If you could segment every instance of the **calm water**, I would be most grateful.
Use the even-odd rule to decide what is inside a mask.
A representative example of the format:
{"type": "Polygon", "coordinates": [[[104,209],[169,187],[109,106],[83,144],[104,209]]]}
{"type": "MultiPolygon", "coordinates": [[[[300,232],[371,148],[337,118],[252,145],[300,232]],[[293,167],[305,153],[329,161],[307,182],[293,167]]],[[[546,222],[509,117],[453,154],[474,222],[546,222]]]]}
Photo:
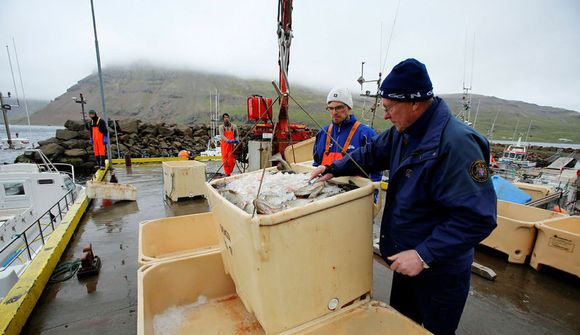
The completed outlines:
{"type": "MultiPolygon", "coordinates": [[[[60,126],[30,126],[30,136],[29,133],[29,129],[28,125],[10,125],[10,132],[12,137],[16,137],[17,132],[21,138],[29,138],[36,148],[39,140],[45,140],[55,136],[56,129],[64,129],[60,126]]],[[[23,150],[0,150],[0,164],[5,163],[13,163],[15,158],[23,153],[23,150]]],[[[0,126],[0,138],[7,138],[5,127],[2,123],[0,126]]]]}

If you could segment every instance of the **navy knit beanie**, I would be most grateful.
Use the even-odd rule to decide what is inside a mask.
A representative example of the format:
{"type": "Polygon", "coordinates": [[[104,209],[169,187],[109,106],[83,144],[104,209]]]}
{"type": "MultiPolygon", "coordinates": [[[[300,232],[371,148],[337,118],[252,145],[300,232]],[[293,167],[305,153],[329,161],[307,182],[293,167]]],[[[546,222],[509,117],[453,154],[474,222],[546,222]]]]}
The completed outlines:
{"type": "Polygon", "coordinates": [[[433,97],[433,88],[425,65],[415,59],[411,58],[403,61],[396,65],[384,80],[381,85],[380,90],[380,95],[384,98],[399,101],[424,101],[433,97]]]}

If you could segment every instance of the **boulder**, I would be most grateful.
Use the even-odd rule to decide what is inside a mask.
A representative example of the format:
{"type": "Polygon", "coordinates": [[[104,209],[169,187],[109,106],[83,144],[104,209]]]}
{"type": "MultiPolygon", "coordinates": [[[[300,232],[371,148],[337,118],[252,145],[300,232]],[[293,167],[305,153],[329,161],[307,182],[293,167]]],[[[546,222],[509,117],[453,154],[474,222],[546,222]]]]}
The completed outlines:
{"type": "Polygon", "coordinates": [[[51,143],[44,145],[39,148],[44,154],[50,158],[55,157],[64,153],[65,149],[61,146],[55,143],[51,143]]]}
{"type": "Polygon", "coordinates": [[[84,148],[88,146],[89,145],[89,141],[80,139],[70,139],[72,140],[65,141],[59,144],[61,145],[66,149],[75,149],[84,148]]]}
{"type": "Polygon", "coordinates": [[[79,135],[80,135],[78,131],[74,131],[66,129],[59,129],[57,130],[56,131],[56,138],[57,138],[64,141],[79,137],[79,135]]]}
{"type": "Polygon", "coordinates": [[[189,126],[181,124],[179,124],[174,127],[175,133],[177,135],[183,136],[187,136],[192,137],[193,133],[192,129],[189,126]]]}
{"type": "Polygon", "coordinates": [[[64,152],[65,156],[72,157],[82,157],[87,155],[87,153],[84,149],[80,149],[76,148],[78,149],[73,149],[65,150],[64,152]]]}
{"type": "Polygon", "coordinates": [[[34,159],[28,156],[23,154],[24,155],[20,155],[15,159],[14,163],[36,163],[34,159]]]}
{"type": "MultiPolygon", "coordinates": [[[[84,160],[80,158],[72,157],[63,157],[57,160],[59,163],[70,164],[76,167],[77,166],[81,166],[84,162],[84,160]]],[[[76,150],[78,149],[73,149],[76,150]]]]}
{"type": "Polygon", "coordinates": [[[125,133],[137,133],[139,129],[139,127],[140,121],[135,119],[120,119],[122,120],[118,120],[119,131],[125,133]]]}
{"type": "Polygon", "coordinates": [[[82,121],[67,120],[64,125],[65,128],[72,131],[80,131],[85,130],[85,127],[82,121]]]}
{"type": "Polygon", "coordinates": [[[139,132],[145,135],[150,135],[155,136],[158,134],[158,130],[156,126],[151,124],[145,124],[140,127],[139,128],[139,132]]]}
{"type": "Polygon", "coordinates": [[[162,136],[166,137],[170,136],[174,134],[174,129],[163,126],[162,126],[158,128],[159,135],[162,136]]]}
{"type": "Polygon", "coordinates": [[[43,146],[52,143],[57,143],[57,145],[60,141],[55,137],[44,140],[38,142],[39,146],[43,146]]]}

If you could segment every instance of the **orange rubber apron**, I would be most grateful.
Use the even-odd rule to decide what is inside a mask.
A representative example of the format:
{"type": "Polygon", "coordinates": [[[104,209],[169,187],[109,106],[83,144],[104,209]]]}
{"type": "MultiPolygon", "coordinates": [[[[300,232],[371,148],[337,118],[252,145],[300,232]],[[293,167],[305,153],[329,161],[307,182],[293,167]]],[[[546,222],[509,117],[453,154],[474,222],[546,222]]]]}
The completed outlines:
{"type": "MultiPolygon", "coordinates": [[[[235,166],[235,159],[233,151],[234,149],[234,143],[228,143],[222,139],[220,142],[222,160],[225,174],[229,176],[232,172],[235,166]]],[[[226,131],[224,127],[224,135],[227,139],[232,140],[234,139],[234,130],[227,130],[226,131]]]]}
{"type": "Polygon", "coordinates": [[[356,131],[360,124],[360,122],[356,121],[349,133],[345,143],[342,147],[342,150],[339,152],[330,152],[330,146],[333,124],[330,125],[327,131],[325,150],[322,159],[322,165],[329,165],[333,162],[342,158],[345,154],[356,131]]]}
{"type": "Polygon", "coordinates": [[[106,152],[106,148],[104,144],[104,136],[99,130],[99,124],[101,119],[99,117],[98,119],[95,126],[92,122],[91,125],[91,133],[93,142],[94,154],[96,156],[105,156],[106,152]]]}

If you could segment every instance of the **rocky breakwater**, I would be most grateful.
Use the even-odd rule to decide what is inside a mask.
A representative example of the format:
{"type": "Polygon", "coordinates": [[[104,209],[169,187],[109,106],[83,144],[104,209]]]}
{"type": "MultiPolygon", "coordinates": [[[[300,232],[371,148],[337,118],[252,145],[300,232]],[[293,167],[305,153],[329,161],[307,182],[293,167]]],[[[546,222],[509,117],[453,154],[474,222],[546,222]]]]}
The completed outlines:
{"type": "MultiPolygon", "coordinates": [[[[185,125],[181,124],[145,123],[135,119],[124,119],[115,121],[109,121],[109,126],[111,153],[113,158],[121,158],[128,154],[132,157],[168,157],[177,156],[180,150],[187,150],[196,155],[207,149],[210,138],[210,127],[204,124],[185,125]]],[[[81,122],[69,120],[64,125],[65,129],[57,130],[55,136],[46,140],[38,142],[39,148],[52,162],[71,164],[77,169],[93,171],[96,165],[93,148],[90,142],[89,132],[81,122]]],[[[38,155],[31,151],[17,157],[15,162],[40,162],[38,155]]],[[[240,126],[240,136],[243,138],[250,127],[246,126],[240,126]]]]}

